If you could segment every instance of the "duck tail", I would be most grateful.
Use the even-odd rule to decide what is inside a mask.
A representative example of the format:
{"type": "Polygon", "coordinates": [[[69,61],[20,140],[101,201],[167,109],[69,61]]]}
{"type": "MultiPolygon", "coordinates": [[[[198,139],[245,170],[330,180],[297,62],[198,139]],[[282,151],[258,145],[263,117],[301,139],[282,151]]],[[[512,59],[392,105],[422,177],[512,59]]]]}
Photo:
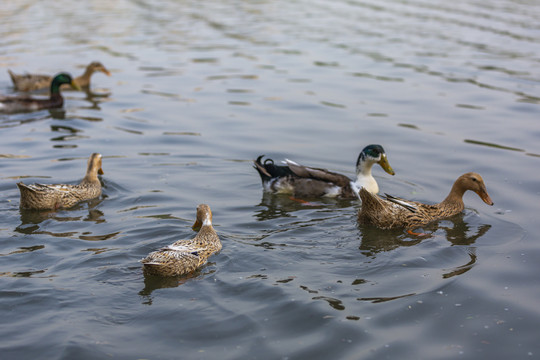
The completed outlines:
{"type": "Polygon", "coordinates": [[[21,193],[24,192],[35,192],[31,187],[27,185],[22,182],[19,182],[16,184],[19,189],[21,193]]]}
{"type": "Polygon", "coordinates": [[[254,162],[254,167],[258,172],[264,182],[273,178],[285,176],[290,174],[287,166],[281,166],[275,165],[273,160],[269,158],[262,162],[262,158],[266,155],[260,155],[254,162]]]}
{"type": "Polygon", "coordinates": [[[7,70],[9,74],[14,87],[18,90],[20,89],[18,89],[17,80],[17,75],[10,70],[9,69],[7,70]]]}
{"type": "Polygon", "coordinates": [[[260,176],[263,181],[268,180],[272,178],[272,176],[268,171],[266,168],[267,164],[270,161],[273,165],[273,160],[271,159],[267,159],[264,164],[263,164],[261,160],[266,155],[261,155],[253,162],[254,166],[253,167],[257,170],[260,176]]]}
{"type": "Polygon", "coordinates": [[[277,178],[290,176],[295,174],[290,170],[288,166],[281,166],[275,165],[273,160],[269,158],[262,162],[262,158],[266,155],[260,155],[254,162],[254,167],[259,173],[263,182],[269,180],[273,178],[277,178]]]}

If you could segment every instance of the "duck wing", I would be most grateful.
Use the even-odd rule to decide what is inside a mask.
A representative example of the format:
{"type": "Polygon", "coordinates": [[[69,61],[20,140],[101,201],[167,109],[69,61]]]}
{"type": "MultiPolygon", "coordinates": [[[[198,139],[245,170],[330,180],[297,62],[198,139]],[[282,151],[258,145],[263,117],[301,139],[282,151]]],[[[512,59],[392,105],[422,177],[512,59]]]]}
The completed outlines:
{"type": "Polygon", "coordinates": [[[349,186],[351,180],[347,176],[337,173],[326,170],[328,169],[317,168],[300,165],[295,162],[285,158],[285,163],[291,171],[295,175],[302,178],[308,178],[321,181],[326,182],[332,183],[338,186],[343,187],[349,186]]]}
{"type": "Polygon", "coordinates": [[[418,204],[414,202],[408,201],[404,199],[390,195],[386,193],[385,194],[386,200],[399,205],[403,207],[411,212],[416,213],[418,210],[418,204]]]}
{"type": "Polygon", "coordinates": [[[52,80],[52,76],[37,74],[16,74],[9,70],[8,71],[15,88],[20,91],[30,91],[37,90],[49,87],[52,80]]]}
{"type": "Polygon", "coordinates": [[[140,261],[143,265],[145,271],[151,274],[169,276],[176,276],[186,274],[196,270],[199,266],[204,264],[206,260],[199,257],[197,253],[163,249],[151,253],[140,261]]]}
{"type": "Polygon", "coordinates": [[[61,191],[66,191],[70,190],[71,185],[61,184],[39,184],[41,183],[28,184],[28,185],[21,182],[20,182],[16,184],[18,187],[26,190],[33,193],[41,193],[61,191]]]}
{"type": "Polygon", "coordinates": [[[145,258],[139,261],[144,264],[155,265],[167,265],[172,261],[185,263],[189,268],[188,264],[194,264],[195,268],[199,262],[199,257],[197,253],[192,251],[192,252],[172,250],[166,247],[159,250],[155,251],[151,253],[145,258]]]}

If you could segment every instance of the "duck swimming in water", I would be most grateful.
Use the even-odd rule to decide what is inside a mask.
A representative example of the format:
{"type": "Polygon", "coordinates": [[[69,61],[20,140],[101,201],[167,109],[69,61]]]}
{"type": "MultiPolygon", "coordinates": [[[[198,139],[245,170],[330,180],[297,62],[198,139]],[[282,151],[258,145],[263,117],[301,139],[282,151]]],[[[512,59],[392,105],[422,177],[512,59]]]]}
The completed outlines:
{"type": "Polygon", "coordinates": [[[363,187],[373,193],[378,193],[379,189],[378,185],[372,174],[372,165],[379,164],[388,174],[395,174],[388,161],[385,151],[381,145],[368,145],[359,154],[356,164],[356,179],[352,180],[347,176],[324,169],[300,165],[288,159],[284,161],[285,165],[275,165],[273,159],[267,159],[262,163],[263,154],[254,161],[254,166],[261,178],[265,191],[291,194],[295,197],[305,197],[314,198],[323,197],[358,198],[358,191],[363,187]]]}
{"type": "Polygon", "coordinates": [[[187,274],[194,271],[205,264],[211,255],[220,251],[222,247],[220,240],[212,225],[212,213],[210,207],[205,204],[200,204],[197,208],[196,220],[192,229],[200,229],[195,237],[191,239],[185,239],[179,240],[168,246],[150,253],[147,257],[141,260],[143,267],[143,271],[147,274],[162,276],[177,276],[187,274]]]}
{"type": "Polygon", "coordinates": [[[101,184],[97,174],[103,174],[102,165],[102,155],[98,153],[94,153],[89,157],[86,174],[82,181],[78,185],[58,184],[49,185],[45,184],[38,184],[26,185],[21,182],[17,183],[20,193],[20,207],[24,209],[45,210],[55,210],[61,208],[69,208],[82,201],[93,199],[101,195],[101,184]]]}
{"type": "Polygon", "coordinates": [[[50,97],[45,99],[41,99],[25,96],[0,96],[0,112],[8,113],[23,112],[35,111],[44,109],[59,108],[63,106],[64,100],[60,92],[60,86],[63,84],[69,84],[76,89],[80,89],[73,81],[70,75],[66,73],[62,73],[56,76],[55,76],[50,86],[50,97]]]}
{"type": "Polygon", "coordinates": [[[471,190],[478,194],[481,199],[487,204],[491,206],[493,202],[487,192],[486,187],[482,178],[478,173],[470,172],[460,176],[454,183],[448,196],[441,202],[437,204],[429,205],[414,201],[409,201],[386,194],[385,198],[379,196],[372,193],[364,188],[360,189],[360,197],[362,201],[362,206],[358,214],[359,223],[366,224],[370,224],[383,229],[400,228],[405,228],[411,235],[423,235],[413,232],[412,230],[434,221],[452,216],[459,213],[464,210],[463,196],[466,191],[471,190]]]}
{"type": "MultiPolygon", "coordinates": [[[[9,70],[8,71],[15,89],[19,91],[33,91],[48,88],[50,87],[53,79],[53,76],[38,74],[16,74],[9,70]]],[[[73,79],[73,83],[77,85],[80,88],[88,88],[90,85],[90,81],[91,77],[94,72],[101,72],[109,76],[112,74],[99,62],[95,61],[87,66],[83,74],[73,79]]]]}

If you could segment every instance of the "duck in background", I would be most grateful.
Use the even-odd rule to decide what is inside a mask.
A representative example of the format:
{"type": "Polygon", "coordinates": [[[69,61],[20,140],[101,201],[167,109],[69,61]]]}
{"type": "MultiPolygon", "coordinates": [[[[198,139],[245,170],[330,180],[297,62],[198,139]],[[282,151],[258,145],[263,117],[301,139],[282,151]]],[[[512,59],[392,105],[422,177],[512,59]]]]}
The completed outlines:
{"type": "Polygon", "coordinates": [[[54,78],[50,85],[50,96],[46,99],[39,99],[27,96],[0,96],[0,112],[9,113],[35,111],[45,109],[59,108],[63,106],[64,101],[60,91],[60,86],[63,84],[70,84],[74,89],[81,90],[73,81],[72,77],[66,73],[62,73],[54,77],[54,78]]]}
{"type": "Polygon", "coordinates": [[[273,159],[267,159],[262,163],[263,154],[254,161],[254,167],[258,172],[261,178],[264,190],[270,192],[292,194],[295,198],[304,197],[314,198],[323,197],[358,198],[359,188],[365,188],[372,193],[378,193],[379,189],[378,185],[372,174],[372,165],[379,164],[388,174],[395,174],[388,161],[386,153],[381,145],[368,145],[362,150],[357,159],[356,166],[356,180],[351,180],[347,176],[324,169],[300,165],[288,159],[284,161],[285,165],[275,165],[273,159]]]}
{"type": "Polygon", "coordinates": [[[77,185],[59,184],[54,184],[50,185],[44,184],[38,184],[26,185],[21,182],[17,183],[20,193],[20,207],[24,209],[45,210],[55,210],[61,208],[69,208],[82,201],[93,199],[101,195],[101,183],[97,174],[103,174],[102,165],[102,155],[98,153],[93,153],[88,160],[86,174],[82,181],[77,185]]]}
{"type": "MultiPolygon", "coordinates": [[[[8,71],[15,89],[19,91],[33,91],[48,88],[50,87],[54,77],[48,75],[36,74],[16,74],[9,70],[8,71]]],[[[73,83],[77,85],[80,89],[89,87],[91,77],[94,72],[101,72],[109,76],[112,74],[99,62],[96,61],[89,64],[83,74],[73,79],[73,83]]]]}
{"type": "Polygon", "coordinates": [[[200,204],[197,208],[196,220],[193,226],[194,230],[199,230],[196,236],[192,239],[185,239],[179,240],[172,244],[151,253],[145,258],[140,261],[143,265],[143,270],[146,274],[162,276],[175,276],[184,275],[192,272],[205,264],[211,255],[220,251],[222,247],[220,240],[212,225],[212,213],[210,207],[205,204],[200,204]]]}
{"type": "Polygon", "coordinates": [[[413,232],[413,230],[434,221],[452,216],[459,213],[464,210],[463,196],[465,192],[469,190],[474,191],[487,204],[492,206],[493,202],[488,194],[485,184],[482,178],[478,173],[470,172],[460,176],[454,183],[449,194],[442,202],[432,205],[424,204],[419,202],[406,200],[386,194],[385,198],[376,195],[364,188],[360,189],[360,197],[362,201],[362,206],[358,214],[358,221],[362,224],[370,224],[382,229],[401,228],[405,228],[410,235],[425,235],[427,234],[413,232]]]}

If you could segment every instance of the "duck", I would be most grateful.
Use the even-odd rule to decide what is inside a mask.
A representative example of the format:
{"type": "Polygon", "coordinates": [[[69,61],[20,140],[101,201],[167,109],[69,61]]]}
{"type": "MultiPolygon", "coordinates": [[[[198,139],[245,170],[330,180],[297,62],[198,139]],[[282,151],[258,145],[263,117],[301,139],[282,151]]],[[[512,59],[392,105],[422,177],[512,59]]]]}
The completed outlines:
{"type": "Polygon", "coordinates": [[[209,205],[205,204],[201,204],[197,206],[196,220],[192,228],[199,231],[194,238],[178,240],[172,244],[151,253],[140,261],[143,265],[143,271],[145,274],[161,276],[165,277],[185,275],[193,272],[205,264],[210,256],[218,252],[222,249],[222,244],[215,230],[212,225],[212,213],[209,205]]]}
{"type": "Polygon", "coordinates": [[[305,197],[314,198],[329,197],[349,199],[359,198],[358,192],[362,187],[373,193],[379,193],[379,187],[372,174],[372,165],[379,164],[390,176],[395,174],[388,161],[384,148],[380,145],[373,144],[365,147],[358,156],[356,164],[356,177],[354,181],[344,175],[319,168],[304,166],[288,159],[283,160],[285,165],[275,165],[273,159],[266,159],[263,164],[262,160],[265,155],[260,155],[254,162],[254,167],[258,172],[261,178],[264,190],[268,192],[290,194],[296,198],[305,197]]]}
{"type": "MultiPolygon", "coordinates": [[[[48,75],[36,74],[16,74],[9,70],[8,72],[16,90],[26,92],[49,88],[54,78],[48,75]]],[[[112,74],[98,61],[94,61],[89,64],[82,75],[74,78],[73,82],[79,86],[79,88],[88,88],[90,85],[90,78],[94,72],[101,72],[109,76],[112,74]]]]}
{"type": "Polygon", "coordinates": [[[102,191],[101,184],[98,175],[104,174],[102,167],[102,155],[98,153],[93,153],[88,159],[86,175],[80,183],[76,185],[60,184],[35,184],[27,185],[21,182],[17,183],[20,193],[20,207],[24,209],[43,210],[56,210],[61,208],[66,209],[72,207],[82,201],[93,199],[99,197],[102,191]]]}
{"type": "Polygon", "coordinates": [[[31,111],[35,111],[45,109],[58,108],[62,107],[64,101],[60,91],[60,86],[63,84],[68,84],[76,89],[80,89],[77,84],[74,83],[72,77],[66,73],[61,73],[56,75],[50,85],[50,97],[47,99],[39,99],[27,96],[0,96],[0,112],[9,113],[31,111]]]}
{"type": "Polygon", "coordinates": [[[437,220],[450,217],[463,211],[464,207],[463,196],[466,191],[473,191],[487,204],[492,206],[493,202],[488,193],[483,179],[478,173],[472,172],[468,172],[458,177],[452,186],[448,195],[442,202],[435,204],[425,204],[420,202],[405,200],[401,198],[386,194],[384,198],[374,194],[364,188],[361,188],[359,194],[362,201],[362,206],[358,214],[358,220],[360,224],[370,224],[382,229],[405,228],[410,235],[427,235],[422,233],[415,233],[413,230],[437,220]]]}

